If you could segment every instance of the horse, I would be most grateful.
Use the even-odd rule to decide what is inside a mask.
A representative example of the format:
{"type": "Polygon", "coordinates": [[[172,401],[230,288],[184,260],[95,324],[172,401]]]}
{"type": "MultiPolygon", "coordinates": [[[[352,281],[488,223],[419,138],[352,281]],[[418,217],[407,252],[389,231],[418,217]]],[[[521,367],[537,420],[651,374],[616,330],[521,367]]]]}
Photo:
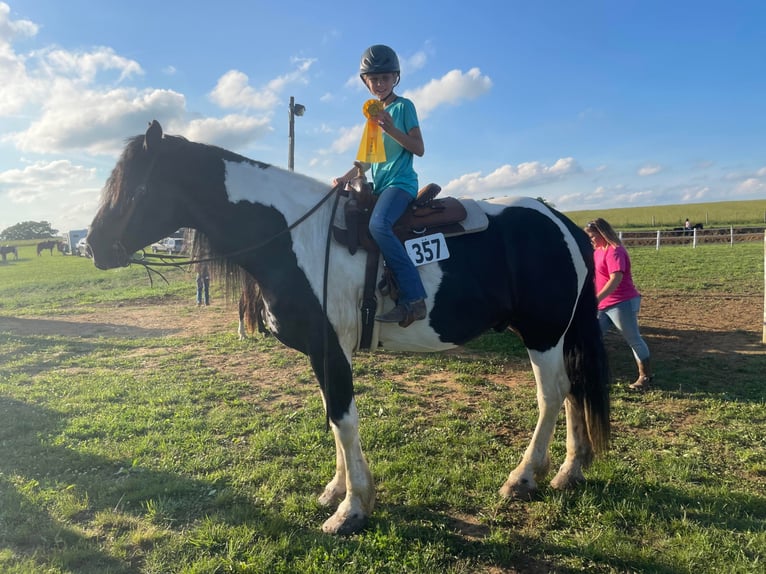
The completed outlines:
{"type": "MultiPolygon", "coordinates": [[[[317,500],[332,513],[322,525],[323,532],[342,535],[358,532],[366,526],[375,504],[375,484],[362,448],[351,364],[359,340],[360,308],[366,257],[333,241],[328,231],[337,213],[338,190],[315,179],[247,158],[225,149],[165,134],[156,119],[143,134],[129,139],[105,184],[87,239],[96,267],[103,270],[131,265],[134,252],[181,227],[194,228],[225,269],[245,269],[259,284],[268,326],[276,339],[306,355],[317,378],[328,425],[335,439],[336,470],[317,500]]],[[[488,225],[482,232],[446,237],[449,256],[418,267],[427,293],[427,318],[404,328],[395,323],[375,324],[373,349],[432,352],[452,349],[490,330],[515,332],[525,344],[536,382],[539,413],[536,427],[519,463],[500,488],[500,497],[530,499],[549,470],[551,441],[558,414],[565,404],[566,456],[550,484],[554,489],[570,489],[585,481],[583,470],[609,445],[609,369],[597,320],[592,247],[584,231],[559,212],[534,198],[501,198],[477,202],[486,214],[488,225]]],[[[379,296],[376,310],[383,313],[395,303],[379,296]]]]}
{"type": "Polygon", "coordinates": [[[7,255],[12,254],[14,255],[14,259],[18,261],[18,252],[16,246],[9,245],[0,246],[0,256],[2,256],[2,261],[6,262],[7,255]]]}
{"type": "Polygon", "coordinates": [[[693,235],[695,230],[703,230],[703,223],[697,223],[692,226],[688,227],[676,227],[672,228],[673,232],[685,235],[693,235]]]}
{"type": "Polygon", "coordinates": [[[49,250],[51,256],[55,247],[59,252],[63,253],[63,246],[62,242],[55,240],[47,240],[49,241],[44,241],[37,244],[37,255],[40,256],[42,251],[49,250]]]}

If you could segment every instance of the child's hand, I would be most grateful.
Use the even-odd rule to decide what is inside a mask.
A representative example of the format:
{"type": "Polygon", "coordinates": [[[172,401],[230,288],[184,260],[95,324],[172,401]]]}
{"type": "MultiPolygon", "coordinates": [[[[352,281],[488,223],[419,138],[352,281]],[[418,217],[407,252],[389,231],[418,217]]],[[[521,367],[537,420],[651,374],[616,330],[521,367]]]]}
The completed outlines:
{"type": "Polygon", "coordinates": [[[394,127],[393,120],[389,112],[383,110],[375,116],[375,118],[378,124],[383,130],[387,132],[394,127]]]}

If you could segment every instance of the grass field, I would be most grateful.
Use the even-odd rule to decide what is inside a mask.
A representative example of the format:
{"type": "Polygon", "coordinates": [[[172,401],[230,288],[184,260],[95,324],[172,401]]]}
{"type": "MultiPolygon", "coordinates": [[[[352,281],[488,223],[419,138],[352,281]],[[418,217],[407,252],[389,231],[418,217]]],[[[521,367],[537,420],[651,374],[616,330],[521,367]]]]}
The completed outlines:
{"type": "MultiPolygon", "coordinates": [[[[307,360],[270,339],[237,340],[235,309],[225,306],[216,287],[210,309],[193,307],[194,283],[188,273],[168,272],[169,283],[149,283],[144,271],[135,267],[101,273],[87,259],[60,255],[36,257],[32,246],[22,246],[19,260],[0,265],[0,571],[7,574],[68,573],[450,573],[645,572],[676,573],[763,572],[766,567],[766,357],[759,330],[764,284],[762,243],[747,244],[631,250],[636,279],[645,296],[649,319],[642,322],[660,374],[656,390],[637,396],[623,390],[633,373],[624,343],[610,338],[608,344],[616,379],[612,395],[613,447],[586,472],[588,483],[574,492],[560,493],[545,487],[532,502],[503,502],[496,493],[527,444],[537,417],[534,383],[523,348],[512,335],[489,334],[460,352],[440,355],[378,354],[357,356],[355,371],[364,446],[378,485],[377,506],[369,528],[355,537],[329,537],[319,527],[329,514],[315,499],[334,471],[334,445],[307,360]],[[756,320],[733,329],[727,319],[736,311],[756,320]],[[674,302],[657,319],[660,300],[674,302]]],[[[563,461],[563,419],[552,446],[554,465],[563,461]]]]}
{"type": "Polygon", "coordinates": [[[702,223],[705,228],[754,225],[763,227],[766,223],[766,199],[759,200],[704,203],[622,208],[599,210],[570,211],[566,214],[578,225],[583,226],[589,221],[597,217],[604,217],[617,230],[672,228],[682,226],[687,218],[692,224],[702,223]]]}

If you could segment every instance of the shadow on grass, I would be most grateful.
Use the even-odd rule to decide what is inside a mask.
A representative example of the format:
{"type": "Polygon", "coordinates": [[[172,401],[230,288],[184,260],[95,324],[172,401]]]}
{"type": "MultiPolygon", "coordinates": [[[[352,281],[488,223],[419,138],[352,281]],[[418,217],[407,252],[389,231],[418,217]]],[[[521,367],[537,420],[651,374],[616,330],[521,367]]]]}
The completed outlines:
{"type": "MultiPolygon", "coordinates": [[[[711,395],[721,399],[745,402],[762,402],[766,397],[766,389],[763,385],[763,374],[766,370],[766,345],[762,344],[759,336],[749,331],[715,331],[642,327],[642,335],[650,349],[655,377],[653,388],[657,390],[693,395],[711,395]]],[[[638,374],[630,349],[619,334],[611,330],[604,339],[613,375],[616,379],[632,382],[638,374]]]]}
{"type": "MultiPolygon", "coordinates": [[[[724,498],[716,495],[693,495],[683,489],[618,480],[603,481],[591,480],[585,486],[563,493],[543,487],[539,498],[531,502],[512,501],[505,503],[500,511],[484,523],[418,505],[379,504],[378,512],[385,518],[373,518],[371,527],[383,530],[396,529],[400,537],[415,545],[437,544],[446,547],[445,556],[471,560],[481,567],[480,571],[508,571],[530,574],[583,572],[583,565],[567,567],[562,564],[570,557],[596,571],[655,572],[661,574],[674,574],[687,568],[688,564],[673,564],[672,560],[658,552],[648,557],[644,551],[651,542],[643,539],[639,532],[631,532],[635,526],[624,513],[624,508],[632,508],[636,514],[653,516],[667,525],[689,523],[700,529],[712,528],[737,534],[750,534],[763,531],[766,515],[766,497],[733,493],[724,498]],[[623,543],[628,542],[631,547],[613,548],[607,543],[598,543],[598,537],[586,544],[575,537],[583,517],[580,506],[583,495],[599,501],[599,514],[605,522],[605,527],[614,529],[623,543]],[[549,497],[562,497],[563,502],[550,528],[556,532],[556,542],[542,534],[528,532],[544,526],[524,523],[529,520],[527,506],[541,503],[549,497]],[[569,537],[572,543],[561,543],[561,537],[569,537]]],[[[754,564],[758,563],[757,549],[737,549],[754,564]]]]}
{"type": "MultiPolygon", "coordinates": [[[[190,479],[179,474],[134,466],[129,460],[112,459],[79,453],[65,446],[53,446],[65,422],[62,414],[6,397],[0,397],[0,491],[0,547],[12,550],[18,556],[45,557],[46,563],[55,563],[66,571],[81,572],[134,572],[136,565],[109,555],[98,544],[116,533],[105,531],[93,536],[93,518],[96,513],[111,513],[118,525],[122,514],[148,520],[147,503],[161,497],[164,501],[162,521],[182,527],[205,516],[220,516],[231,522],[261,523],[276,531],[287,531],[294,528],[278,515],[253,505],[251,501],[231,492],[225,483],[190,479]],[[55,515],[63,493],[86,502],[83,509],[63,517],[55,515]]],[[[148,523],[134,523],[133,528],[144,528],[148,523]]]]}
{"type": "Polygon", "coordinates": [[[122,324],[84,322],[0,316],[0,333],[6,331],[18,335],[55,336],[76,337],[80,338],[99,337],[145,338],[165,336],[179,331],[179,329],[170,328],[156,329],[145,328],[122,324]]]}

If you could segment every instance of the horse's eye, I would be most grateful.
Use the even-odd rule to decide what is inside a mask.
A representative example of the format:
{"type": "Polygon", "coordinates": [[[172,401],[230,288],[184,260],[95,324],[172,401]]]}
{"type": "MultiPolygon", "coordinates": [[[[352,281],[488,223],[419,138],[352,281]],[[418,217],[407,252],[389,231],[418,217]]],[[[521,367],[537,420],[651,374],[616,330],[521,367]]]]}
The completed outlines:
{"type": "Polygon", "coordinates": [[[141,198],[142,195],[145,194],[146,190],[147,189],[146,184],[141,184],[136,187],[132,200],[134,201],[141,198]]]}

